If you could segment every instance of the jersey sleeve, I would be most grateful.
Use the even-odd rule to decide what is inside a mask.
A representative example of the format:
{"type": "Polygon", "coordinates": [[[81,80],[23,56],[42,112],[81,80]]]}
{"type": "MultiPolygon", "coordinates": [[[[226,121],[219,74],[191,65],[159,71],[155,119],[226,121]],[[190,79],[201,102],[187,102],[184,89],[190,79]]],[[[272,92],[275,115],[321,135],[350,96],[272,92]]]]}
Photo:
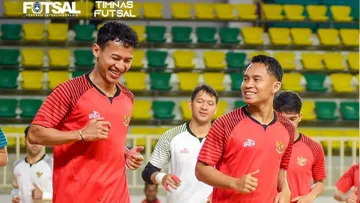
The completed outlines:
{"type": "Polygon", "coordinates": [[[346,171],[341,178],[337,181],[336,186],[337,189],[344,193],[347,193],[351,188],[351,187],[355,185],[357,183],[354,183],[354,178],[356,170],[357,165],[355,164],[346,171]]]}
{"type": "Polygon", "coordinates": [[[314,163],[312,169],[313,179],[316,181],[320,181],[326,178],[325,163],[324,151],[320,145],[321,144],[315,143],[313,152],[314,154],[314,163]]]}
{"type": "Polygon", "coordinates": [[[6,137],[3,131],[2,130],[1,126],[0,128],[0,149],[1,149],[7,146],[8,144],[7,138],[6,137]]]}
{"type": "Polygon", "coordinates": [[[169,163],[171,156],[170,152],[171,138],[172,138],[169,134],[165,133],[159,138],[159,139],[151,156],[149,160],[150,163],[154,166],[160,169],[164,167],[167,163],[169,163]]]}
{"type": "Polygon", "coordinates": [[[288,169],[288,167],[290,160],[292,152],[293,145],[294,143],[294,139],[296,131],[294,126],[288,121],[284,122],[283,123],[284,127],[285,127],[289,134],[290,138],[289,137],[289,142],[281,161],[280,166],[281,169],[286,170],[288,169]]]}

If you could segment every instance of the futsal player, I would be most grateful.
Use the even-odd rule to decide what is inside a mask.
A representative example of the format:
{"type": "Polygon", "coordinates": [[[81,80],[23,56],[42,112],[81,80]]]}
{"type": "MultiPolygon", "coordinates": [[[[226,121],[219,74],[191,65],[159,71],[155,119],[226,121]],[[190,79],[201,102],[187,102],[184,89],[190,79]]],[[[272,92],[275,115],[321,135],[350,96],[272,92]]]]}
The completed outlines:
{"type": "Polygon", "coordinates": [[[1,126],[0,129],[0,167],[6,166],[8,163],[8,155],[6,147],[8,143],[8,142],[4,133],[2,130],[1,126]]]}
{"type": "Polygon", "coordinates": [[[351,166],[342,176],[337,182],[336,185],[336,190],[334,196],[335,199],[340,202],[353,203],[358,203],[359,201],[359,195],[358,197],[360,180],[359,177],[359,163],[356,163],[351,166]],[[350,188],[351,190],[353,187],[353,191],[350,192],[350,188]]]}
{"type": "Polygon", "coordinates": [[[284,203],[290,201],[290,192],[287,181],[286,172],[290,160],[295,131],[294,126],[285,118],[281,114],[277,113],[273,110],[273,102],[275,94],[280,90],[283,73],[282,68],[276,59],[263,55],[259,55],[252,58],[251,64],[245,69],[244,77],[241,87],[242,95],[247,105],[236,109],[222,116],[215,121],[210,130],[206,140],[199,154],[198,161],[196,168],[196,177],[201,181],[214,187],[212,198],[212,203],[231,203],[235,202],[254,203],[284,203]]]}
{"type": "MultiPolygon", "coordinates": [[[[291,202],[304,203],[309,203],[314,201],[324,190],[324,182],[326,177],[324,152],[320,144],[314,141],[309,137],[297,131],[295,135],[291,158],[287,172],[287,178],[291,193],[291,202]]],[[[301,99],[297,93],[289,91],[283,91],[277,95],[274,101],[274,109],[288,119],[296,128],[301,121],[302,117],[301,109],[302,107],[302,103],[301,99]]]]}
{"type": "Polygon", "coordinates": [[[197,160],[198,154],[205,140],[211,126],[211,120],[217,109],[218,94],[213,88],[207,85],[202,85],[197,87],[193,90],[189,104],[192,113],[192,117],[191,121],[183,124],[167,131],[160,137],[152,154],[149,161],[142,174],[143,180],[151,184],[160,184],[164,186],[167,191],[167,203],[205,203],[212,191],[212,187],[197,180],[195,176],[195,167],[197,160]],[[160,172],[162,168],[169,163],[169,173],[160,172]]]}
{"type": "Polygon", "coordinates": [[[132,170],[138,168],[141,164],[143,159],[139,153],[144,147],[136,147],[129,151],[125,150],[125,142],[134,102],[134,95],[125,87],[119,83],[119,78],[130,69],[134,51],[138,46],[138,38],[135,32],[128,26],[116,21],[108,21],[97,31],[97,42],[93,44],[92,50],[96,60],[96,64],[92,71],[84,75],[74,78],[59,85],[48,97],[39,110],[31,126],[29,134],[29,140],[31,144],[54,145],[54,152],[53,203],[60,203],[98,202],[107,203],[129,203],[130,199],[127,182],[125,165],[132,170]]]}

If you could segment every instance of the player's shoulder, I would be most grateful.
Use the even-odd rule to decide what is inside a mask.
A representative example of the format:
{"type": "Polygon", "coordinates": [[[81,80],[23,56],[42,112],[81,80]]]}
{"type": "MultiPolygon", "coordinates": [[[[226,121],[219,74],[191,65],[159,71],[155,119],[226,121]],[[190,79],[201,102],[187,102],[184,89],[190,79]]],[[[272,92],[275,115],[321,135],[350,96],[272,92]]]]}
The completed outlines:
{"type": "Polygon", "coordinates": [[[92,86],[87,77],[85,73],[84,75],[78,76],[64,82],[57,86],[56,89],[59,89],[69,91],[69,92],[78,91],[90,89],[92,86]]]}
{"type": "Polygon", "coordinates": [[[318,151],[323,150],[321,144],[312,139],[308,136],[304,134],[301,134],[301,142],[302,142],[306,145],[312,150],[315,151],[313,150],[318,151]]]}
{"type": "Polygon", "coordinates": [[[278,122],[279,122],[289,131],[295,132],[295,126],[284,116],[280,113],[276,111],[275,112],[276,118],[278,122]]]}
{"type": "Polygon", "coordinates": [[[21,163],[25,162],[25,158],[21,158],[21,159],[14,161],[12,165],[12,170],[14,170],[18,167],[19,167],[21,163]]]}
{"type": "Polygon", "coordinates": [[[179,125],[166,131],[165,131],[161,137],[163,137],[163,138],[171,140],[172,139],[176,136],[186,131],[187,129],[186,125],[188,124],[185,123],[180,125],[179,125]]]}
{"type": "Polygon", "coordinates": [[[119,82],[118,85],[121,89],[121,90],[123,93],[124,94],[129,97],[129,98],[132,102],[133,104],[134,102],[134,94],[126,87],[119,82]]]}
{"type": "Polygon", "coordinates": [[[232,123],[232,124],[236,124],[238,123],[245,118],[249,116],[248,115],[245,109],[245,106],[243,106],[235,109],[222,115],[215,120],[215,123],[219,123],[223,125],[226,125],[232,123]]]}

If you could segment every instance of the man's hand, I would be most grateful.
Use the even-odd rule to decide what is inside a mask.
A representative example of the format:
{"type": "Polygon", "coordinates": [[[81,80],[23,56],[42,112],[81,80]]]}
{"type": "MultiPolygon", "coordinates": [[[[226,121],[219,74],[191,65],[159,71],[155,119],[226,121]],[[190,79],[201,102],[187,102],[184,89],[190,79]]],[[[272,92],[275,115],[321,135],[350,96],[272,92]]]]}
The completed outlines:
{"type": "Polygon", "coordinates": [[[32,191],[32,198],[35,200],[41,200],[43,195],[43,193],[39,187],[35,184],[34,185],[34,189],[32,191]]]}
{"type": "Polygon", "coordinates": [[[308,195],[304,195],[306,196],[301,196],[295,197],[295,198],[291,200],[291,202],[304,203],[312,203],[314,200],[314,198],[308,195]]]}
{"type": "Polygon", "coordinates": [[[18,195],[14,195],[12,199],[12,203],[20,203],[20,197],[18,195]]]}
{"type": "Polygon", "coordinates": [[[291,192],[288,190],[284,190],[277,194],[276,198],[275,196],[275,200],[274,203],[289,203],[290,201],[291,196],[291,192]]]}
{"type": "Polygon", "coordinates": [[[108,133],[111,127],[111,126],[110,122],[104,120],[104,118],[98,118],[91,120],[82,132],[81,132],[83,140],[86,141],[93,141],[101,139],[107,139],[108,137],[108,133]]]}
{"type": "Polygon", "coordinates": [[[176,175],[172,174],[168,174],[164,176],[162,180],[162,184],[167,191],[171,192],[171,190],[170,190],[169,186],[174,189],[177,189],[180,185],[181,181],[176,175]]]}
{"type": "Polygon", "coordinates": [[[249,173],[240,178],[235,181],[232,187],[237,191],[242,194],[245,194],[253,192],[257,188],[258,184],[258,179],[255,177],[254,177],[258,172],[259,174],[259,170],[257,170],[257,171],[249,173]]]}
{"type": "Polygon", "coordinates": [[[346,203],[357,203],[357,197],[355,193],[353,193],[349,195],[346,200],[346,203]]]}
{"type": "Polygon", "coordinates": [[[144,159],[140,153],[145,148],[142,146],[138,146],[133,148],[126,153],[126,165],[130,170],[134,170],[138,168],[142,165],[144,159]]]}

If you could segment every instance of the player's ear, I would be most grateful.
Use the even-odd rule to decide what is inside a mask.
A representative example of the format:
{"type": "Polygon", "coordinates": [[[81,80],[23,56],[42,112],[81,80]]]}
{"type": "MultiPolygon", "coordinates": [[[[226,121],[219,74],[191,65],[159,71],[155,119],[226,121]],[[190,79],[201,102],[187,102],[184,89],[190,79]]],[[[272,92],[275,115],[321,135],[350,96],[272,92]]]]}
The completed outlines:
{"type": "Polygon", "coordinates": [[[281,82],[277,81],[277,83],[276,81],[274,85],[273,92],[274,94],[280,90],[281,88],[281,82]]]}
{"type": "Polygon", "coordinates": [[[192,110],[192,101],[189,101],[188,104],[190,110],[192,110]]]}
{"type": "Polygon", "coordinates": [[[97,59],[99,57],[100,51],[101,49],[99,45],[95,43],[94,43],[92,47],[93,54],[97,59]]]}
{"type": "Polygon", "coordinates": [[[302,119],[302,115],[303,115],[301,111],[299,114],[299,121],[300,123],[302,119]]]}

